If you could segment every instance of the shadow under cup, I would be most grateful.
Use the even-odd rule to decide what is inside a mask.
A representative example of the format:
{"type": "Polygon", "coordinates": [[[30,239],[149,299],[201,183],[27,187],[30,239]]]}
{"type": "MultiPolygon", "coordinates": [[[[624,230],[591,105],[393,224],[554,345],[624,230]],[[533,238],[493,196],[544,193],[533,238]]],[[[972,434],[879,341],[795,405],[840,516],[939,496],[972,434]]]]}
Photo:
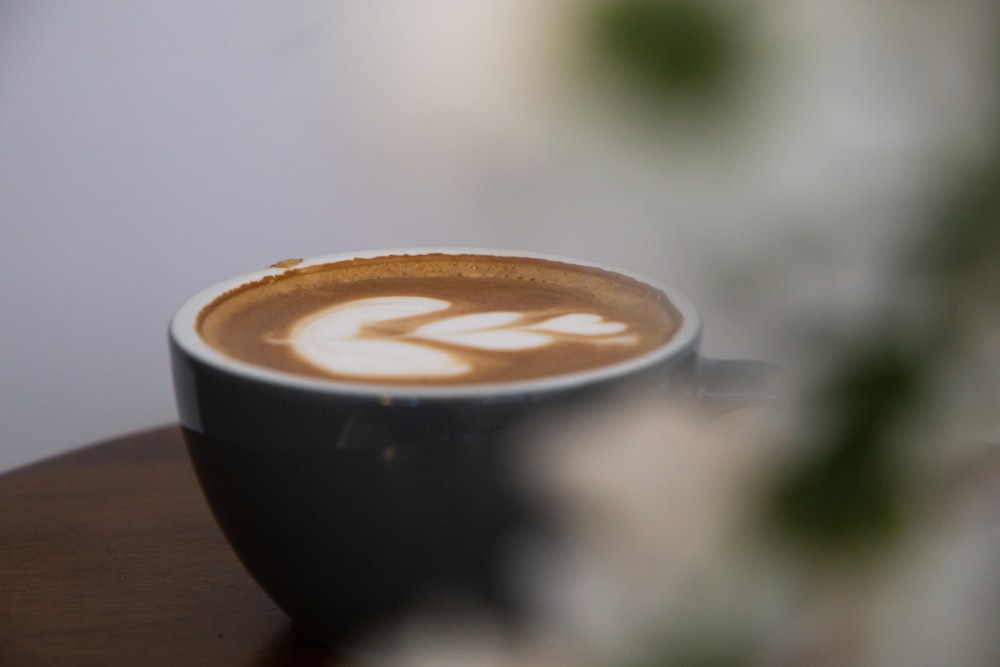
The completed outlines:
{"type": "MultiPolygon", "coordinates": [[[[525,492],[516,475],[527,428],[538,421],[556,419],[625,390],[661,391],[688,380],[696,358],[701,321],[686,298],[659,285],[683,317],[680,328],[667,343],[629,363],[561,378],[503,384],[421,388],[335,382],[267,370],[227,358],[206,345],[196,332],[197,314],[218,295],[276,270],[255,273],[208,289],[181,307],[171,323],[170,349],[180,421],[200,484],[218,522],[243,565],[302,632],[330,647],[343,648],[415,608],[446,608],[457,602],[478,604],[515,625],[531,613],[511,569],[514,549],[526,540],[552,538],[544,513],[525,492]]],[[[345,259],[339,256],[309,260],[318,263],[345,259]]]]}

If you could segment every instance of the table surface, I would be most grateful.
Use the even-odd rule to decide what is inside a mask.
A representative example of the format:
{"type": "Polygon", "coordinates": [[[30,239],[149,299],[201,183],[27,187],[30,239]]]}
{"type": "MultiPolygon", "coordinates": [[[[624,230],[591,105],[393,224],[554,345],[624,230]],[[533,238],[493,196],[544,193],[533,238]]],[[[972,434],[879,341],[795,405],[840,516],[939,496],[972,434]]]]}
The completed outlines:
{"type": "Polygon", "coordinates": [[[216,525],[190,466],[178,426],[166,426],[95,445],[0,476],[0,666],[64,665],[268,665],[283,664],[361,667],[321,648],[296,633],[285,615],[271,602],[241,566],[216,525]]]}
{"type": "MultiPolygon", "coordinates": [[[[140,665],[144,667],[191,665],[259,666],[292,664],[305,666],[364,667],[332,653],[301,636],[242,568],[214,521],[191,468],[178,426],[166,426],[101,443],[0,476],[0,667],[67,665],[140,665]]],[[[961,504],[994,524],[1000,516],[1000,446],[988,445],[980,457],[953,480],[961,504]]]]}

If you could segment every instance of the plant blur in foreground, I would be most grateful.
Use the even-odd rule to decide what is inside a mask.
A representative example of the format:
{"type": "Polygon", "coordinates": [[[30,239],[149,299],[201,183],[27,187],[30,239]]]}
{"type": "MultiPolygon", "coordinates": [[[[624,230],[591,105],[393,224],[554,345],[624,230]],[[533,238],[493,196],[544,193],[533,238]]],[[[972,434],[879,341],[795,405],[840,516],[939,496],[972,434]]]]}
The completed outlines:
{"type": "MultiPolygon", "coordinates": [[[[833,3],[816,1],[788,12],[847,15],[859,34],[884,28],[944,72],[968,46],[967,76],[981,97],[950,102],[976,108],[956,118],[987,121],[938,125],[937,144],[925,145],[907,173],[882,173],[860,159],[858,169],[900,196],[893,225],[877,218],[888,207],[843,164],[812,181],[785,174],[784,188],[807,190],[792,206],[802,219],[871,214],[871,220],[843,223],[882,230],[860,242],[869,254],[861,293],[843,303],[829,298],[807,316],[783,310],[769,319],[799,353],[789,374],[789,403],[782,408],[743,408],[720,416],[691,400],[633,399],[540,432],[525,469],[525,489],[553,511],[567,540],[558,550],[525,545],[516,562],[525,587],[545,611],[535,631],[513,643],[485,618],[470,612],[468,628],[443,628],[424,616],[384,638],[400,665],[438,667],[512,664],[583,667],[934,666],[993,667],[1000,658],[1000,422],[1000,129],[1000,66],[997,10],[987,3],[962,2],[953,9],[979,18],[956,22],[946,42],[921,41],[926,26],[951,15],[911,3],[833,3]],[[830,207],[839,198],[857,205],[830,207]],[[893,191],[894,178],[910,185],[893,191]]],[[[762,109],[782,78],[753,72],[769,65],[760,45],[761,25],[781,19],[781,9],[714,0],[591,0],[574,7],[556,1],[574,30],[594,100],[608,99],[606,122],[645,127],[630,175],[641,172],[666,181],[690,165],[691,152],[650,160],[658,147],[747,141],[768,174],[788,147],[742,136],[736,130],[762,109]]],[[[760,290],[790,289],[826,273],[809,271],[810,246],[796,246],[779,226],[765,248],[726,265],[778,267],[770,276],[735,272],[729,278],[760,290]]],[[[711,149],[697,190],[738,196],[739,169],[711,149]]],[[[890,74],[865,81],[884,84],[866,104],[920,83],[913,70],[882,63],[890,74]]],[[[876,144],[916,122],[917,110],[867,137],[876,144]]],[[[616,183],[638,201],[650,193],[639,176],[616,183]]],[[[786,125],[791,137],[828,110],[812,105],[806,118],[786,125]]],[[[781,210],[748,198],[747,220],[781,210]]],[[[859,102],[853,129],[863,150],[866,108],[859,102]]],[[[814,256],[834,264],[849,261],[834,248],[814,256]]],[[[753,290],[740,292],[734,301],[754,303],[753,290]]],[[[615,165],[630,165],[627,150],[615,154],[615,165]]],[[[837,58],[863,57],[846,49],[837,58]]],[[[766,190],[766,178],[749,190],[766,190]]]]}

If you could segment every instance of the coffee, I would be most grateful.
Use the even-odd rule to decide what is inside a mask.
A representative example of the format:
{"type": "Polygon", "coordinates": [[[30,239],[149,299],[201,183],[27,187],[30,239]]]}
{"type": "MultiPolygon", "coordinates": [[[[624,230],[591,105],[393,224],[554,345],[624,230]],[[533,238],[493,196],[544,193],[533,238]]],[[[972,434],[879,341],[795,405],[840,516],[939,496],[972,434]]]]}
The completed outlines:
{"type": "Polygon", "coordinates": [[[674,337],[682,318],[664,293],[640,281],[610,271],[545,259],[481,254],[427,254],[361,258],[296,268],[239,287],[220,296],[201,311],[197,325],[201,337],[211,346],[237,360],[289,373],[348,382],[403,385],[446,385],[509,382],[562,375],[615,364],[643,355],[674,337]]]}
{"type": "Polygon", "coordinates": [[[339,651],[349,650],[359,638],[399,622],[416,609],[432,610],[436,619],[467,621],[465,600],[513,631],[534,612],[509,557],[524,544],[559,538],[537,496],[526,492],[522,454],[533,442],[526,434],[539,422],[562,423],[625,392],[686,391],[697,376],[700,321],[694,305],[672,289],[556,257],[513,257],[504,252],[392,250],[291,261],[210,287],[185,302],[171,320],[169,343],[179,418],[198,479],[226,537],[250,573],[304,634],[339,651]]]}

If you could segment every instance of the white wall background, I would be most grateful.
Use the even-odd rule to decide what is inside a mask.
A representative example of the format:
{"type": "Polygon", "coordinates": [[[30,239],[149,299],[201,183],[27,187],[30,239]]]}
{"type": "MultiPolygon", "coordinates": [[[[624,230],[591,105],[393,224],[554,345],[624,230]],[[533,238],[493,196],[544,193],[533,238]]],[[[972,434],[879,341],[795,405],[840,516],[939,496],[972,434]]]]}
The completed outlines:
{"type": "Polygon", "coordinates": [[[9,0],[0,6],[0,411],[0,471],[105,438],[174,420],[165,341],[167,319],[186,296],[215,281],[289,257],[374,247],[445,245],[503,246],[589,257],[671,281],[704,308],[708,351],[721,355],[781,354],[781,332],[804,304],[853,312],[869,305],[885,250],[912,206],[927,155],[974,132],[976,78],[969,75],[966,50],[975,50],[967,28],[933,15],[900,27],[897,17],[846,12],[843,2],[814,2],[773,24],[775,42],[798,50],[777,91],[774,121],[762,124],[742,154],[704,154],[668,144],[660,151],[608,148],[615,138],[577,129],[562,133],[562,118],[517,78],[533,67],[503,51],[530,37],[535,0],[418,3],[294,2],[199,0],[112,1],[9,0]],[[926,26],[937,26],[953,39],[936,41],[926,26]]]}
{"type": "Polygon", "coordinates": [[[0,469],[7,469],[96,440],[175,419],[165,345],[166,323],[172,311],[191,293],[220,279],[285,258],[372,247],[448,244],[531,243],[408,205],[390,186],[359,174],[353,146],[323,88],[320,15],[303,3],[204,1],[67,3],[26,1],[0,4],[0,299],[5,313],[0,328],[0,469]]]}
{"type": "Polygon", "coordinates": [[[0,6],[0,295],[5,313],[0,331],[0,470],[96,440],[174,419],[165,343],[166,323],[173,309],[196,290],[232,274],[267,265],[281,258],[386,244],[443,242],[451,236],[443,224],[423,228],[400,216],[374,192],[359,192],[351,182],[351,160],[331,156],[337,122],[331,117],[321,127],[308,79],[309,16],[289,3],[201,1],[191,2],[9,2],[0,6]]]}

